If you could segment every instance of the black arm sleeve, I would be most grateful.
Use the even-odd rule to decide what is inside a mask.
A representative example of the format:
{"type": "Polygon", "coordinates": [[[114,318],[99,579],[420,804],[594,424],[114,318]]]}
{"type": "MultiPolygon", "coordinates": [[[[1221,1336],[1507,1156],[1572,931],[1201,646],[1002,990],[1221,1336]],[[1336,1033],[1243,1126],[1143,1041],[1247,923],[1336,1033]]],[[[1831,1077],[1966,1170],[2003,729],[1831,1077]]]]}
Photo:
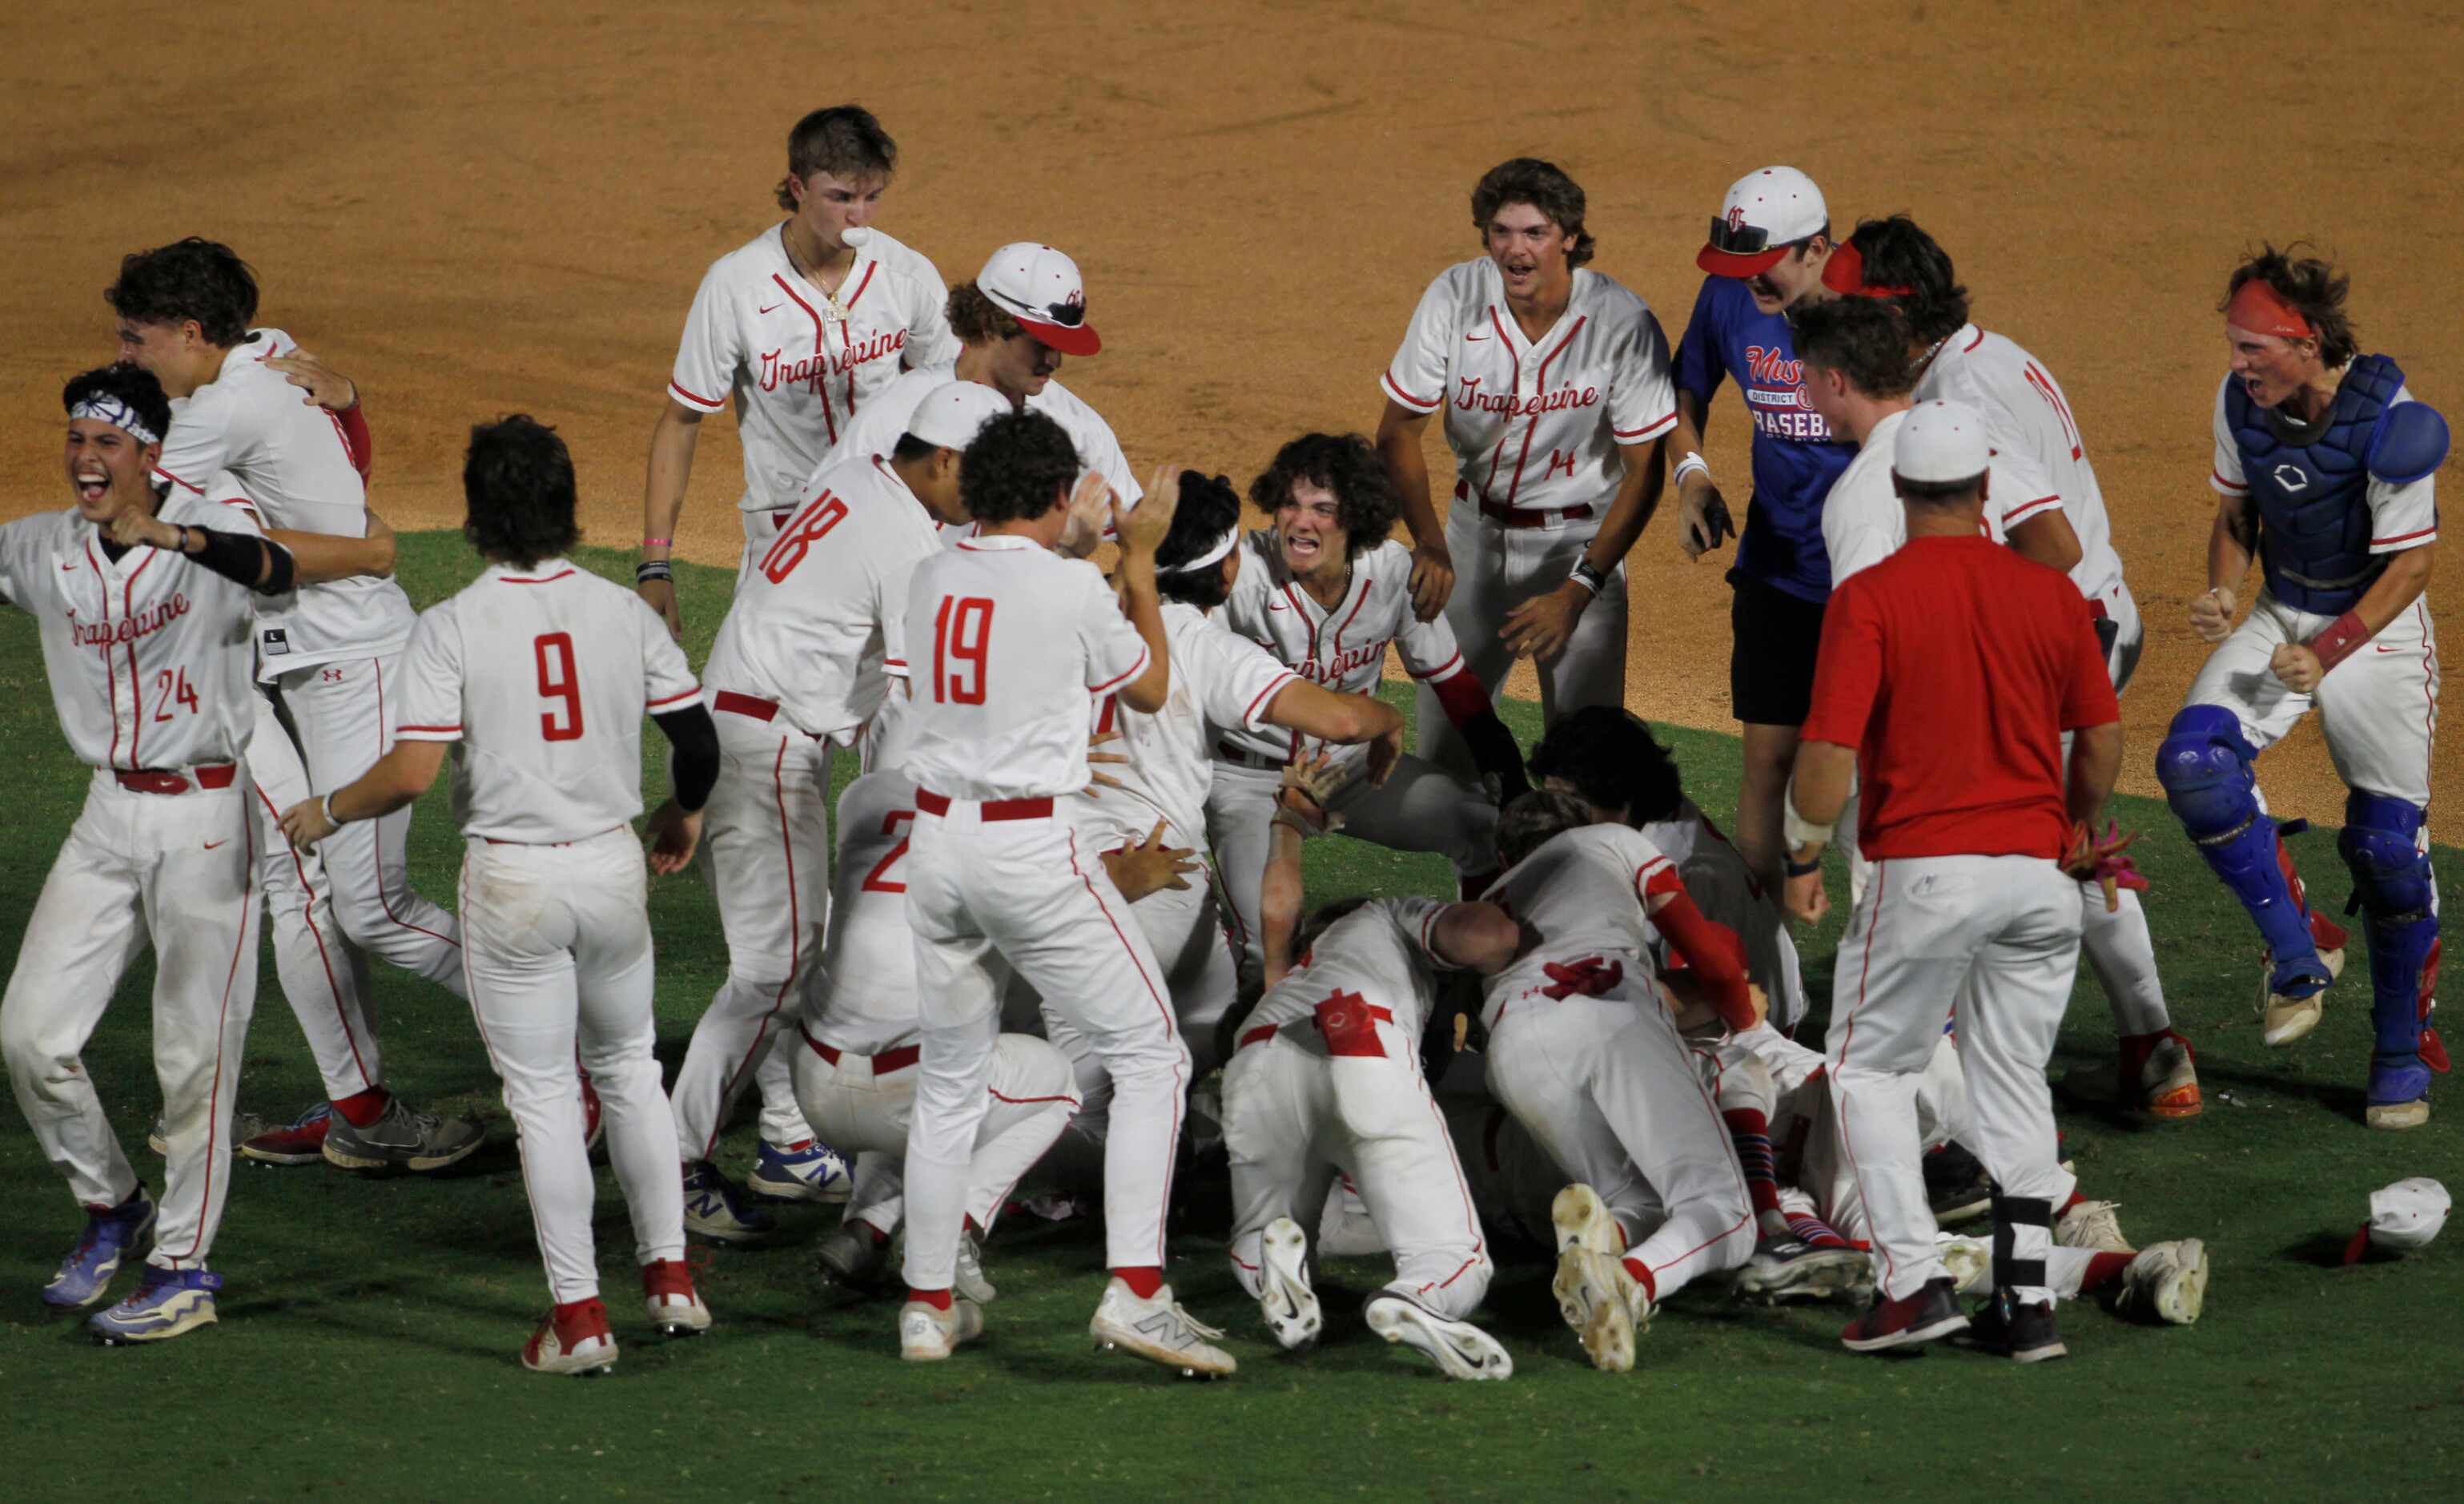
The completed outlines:
{"type": "Polygon", "coordinates": [[[706,706],[696,702],[671,712],[654,715],[652,719],[672,745],[671,766],[677,805],[689,813],[700,810],[708,799],[718,772],[720,752],[715,724],[706,706]]]}
{"type": "Polygon", "coordinates": [[[1501,805],[1511,801],[1529,789],[1519,747],[1500,718],[1493,711],[1467,719],[1457,728],[1482,775],[1496,774],[1501,787],[1501,805]]]}
{"type": "Polygon", "coordinates": [[[293,588],[294,561],[287,549],[265,539],[187,524],[205,540],[201,552],[184,557],[261,595],[273,596],[287,593],[293,588]]]}

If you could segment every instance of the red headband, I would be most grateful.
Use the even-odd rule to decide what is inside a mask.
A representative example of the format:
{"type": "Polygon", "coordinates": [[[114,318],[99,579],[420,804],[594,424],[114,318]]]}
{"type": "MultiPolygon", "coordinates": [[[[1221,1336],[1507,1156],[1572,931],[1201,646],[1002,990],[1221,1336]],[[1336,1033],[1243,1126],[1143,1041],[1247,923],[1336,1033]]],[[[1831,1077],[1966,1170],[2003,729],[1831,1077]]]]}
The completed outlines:
{"type": "Polygon", "coordinates": [[[2262,277],[2252,276],[2233,294],[2226,309],[2228,323],[2252,332],[2290,339],[2313,337],[2315,330],[2299,312],[2262,277]]]}
{"type": "Polygon", "coordinates": [[[1823,282],[1831,291],[1839,295],[1878,299],[1912,295],[1913,289],[1908,287],[1865,285],[1862,254],[1853,243],[1841,242],[1836,246],[1824,268],[1823,282]]]}

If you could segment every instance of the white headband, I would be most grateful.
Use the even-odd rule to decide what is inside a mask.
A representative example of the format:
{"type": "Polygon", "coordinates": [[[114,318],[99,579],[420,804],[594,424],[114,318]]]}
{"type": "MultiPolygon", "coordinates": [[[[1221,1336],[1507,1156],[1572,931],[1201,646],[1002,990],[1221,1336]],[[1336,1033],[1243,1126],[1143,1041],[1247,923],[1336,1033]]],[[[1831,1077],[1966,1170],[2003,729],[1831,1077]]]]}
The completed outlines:
{"type": "Polygon", "coordinates": [[[82,399],[70,408],[69,417],[99,420],[123,430],[144,445],[159,444],[161,436],[148,428],[131,406],[109,394],[98,394],[82,399]]]}
{"type": "Polygon", "coordinates": [[[1193,573],[1219,563],[1230,553],[1239,541],[1240,529],[1237,520],[1233,526],[1206,551],[1197,558],[1158,570],[1162,574],[1182,574],[1193,573]]]}

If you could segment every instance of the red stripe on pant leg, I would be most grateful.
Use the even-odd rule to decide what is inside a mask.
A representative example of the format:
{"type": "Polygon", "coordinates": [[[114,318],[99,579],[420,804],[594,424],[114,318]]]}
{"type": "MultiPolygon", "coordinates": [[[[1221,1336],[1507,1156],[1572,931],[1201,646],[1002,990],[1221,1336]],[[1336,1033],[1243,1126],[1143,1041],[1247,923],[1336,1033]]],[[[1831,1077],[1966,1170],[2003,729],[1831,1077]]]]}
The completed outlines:
{"type": "MultiPolygon", "coordinates": [[[[384,851],[382,836],[383,824],[373,823],[371,838],[376,856],[376,885],[381,907],[389,920],[398,927],[407,929],[459,948],[458,941],[403,919],[394,910],[391,895],[386,891],[384,851]]],[[[385,716],[382,668],[379,660],[370,657],[369,662],[377,686],[379,742],[378,756],[380,761],[389,748],[385,716]]]]}
{"type": "Polygon", "coordinates": [[[756,1039],[723,1083],[719,1110],[714,1116],[712,1131],[699,1157],[707,1161],[715,1152],[716,1140],[724,1129],[728,1107],[751,1073],[770,1036],[770,1027],[795,982],[801,956],[801,922],[791,829],[783,798],[783,762],[789,740],[782,735],[774,762],[774,804],[779,813],[780,834],[787,869],[787,896],[790,909],[790,962],[787,975],[774,996],[772,1009],[758,1023],[756,1039]]]}
{"type": "MultiPolygon", "coordinates": [[[[303,923],[318,945],[321,966],[325,972],[335,1011],[363,1079],[363,1090],[372,1089],[379,1084],[368,1074],[340,995],[340,986],[335,978],[324,940],[313,918],[313,893],[297,850],[294,847],[289,853],[300,881],[302,894],[301,912],[303,923]]],[[[261,786],[253,785],[268,811],[276,817],[277,825],[280,811],[275,810],[261,786]]]]}
{"type": "MultiPolygon", "coordinates": [[[[1129,954],[1132,963],[1155,1005],[1167,1034],[1177,1039],[1177,1022],[1168,1000],[1159,993],[1119,924],[1111,915],[1079,863],[1073,829],[1068,836],[1071,867],[1129,954]]],[[[1165,1220],[1158,1225],[1157,1266],[1163,1262],[1168,1235],[1168,1217],[1174,1165],[1168,1160],[1162,1191],[1165,1220]]],[[[1177,1067],[1174,1072],[1175,1086],[1171,1139],[1177,1145],[1180,1129],[1185,1089],[1183,1069],[1177,1067]]]]}
{"type": "Polygon", "coordinates": [[[219,1111],[219,1094],[223,1069],[224,1041],[231,994],[242,956],[250,953],[250,923],[255,906],[255,862],[253,821],[242,804],[240,814],[247,845],[247,864],[240,909],[239,936],[227,976],[217,1018],[214,1079],[209,1091],[209,1124],[204,1195],[201,1201],[196,1237],[186,1254],[173,1256],[174,1267],[184,1260],[195,1258],[205,1240],[208,1226],[215,1220],[211,1215],[213,1145],[225,1122],[219,1111]]]}

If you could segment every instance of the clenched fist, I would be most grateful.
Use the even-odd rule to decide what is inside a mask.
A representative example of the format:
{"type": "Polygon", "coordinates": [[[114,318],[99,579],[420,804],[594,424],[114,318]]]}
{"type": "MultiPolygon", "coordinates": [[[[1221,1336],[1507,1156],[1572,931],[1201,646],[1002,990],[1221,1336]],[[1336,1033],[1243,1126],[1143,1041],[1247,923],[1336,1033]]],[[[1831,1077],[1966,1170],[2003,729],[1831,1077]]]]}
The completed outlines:
{"type": "Polygon", "coordinates": [[[2210,643],[2220,643],[2231,633],[2236,603],[2234,592],[2228,587],[2216,586],[2193,599],[2189,608],[2190,625],[2200,637],[2210,643]]]}

